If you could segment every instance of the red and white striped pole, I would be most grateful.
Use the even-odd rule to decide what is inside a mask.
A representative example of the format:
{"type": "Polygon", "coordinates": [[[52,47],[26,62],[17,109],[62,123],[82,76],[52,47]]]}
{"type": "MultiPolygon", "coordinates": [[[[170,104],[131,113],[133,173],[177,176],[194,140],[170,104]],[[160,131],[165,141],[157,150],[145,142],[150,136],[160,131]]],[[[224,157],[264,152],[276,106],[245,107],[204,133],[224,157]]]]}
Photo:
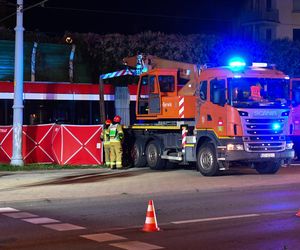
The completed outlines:
{"type": "Polygon", "coordinates": [[[184,98],[185,97],[181,96],[179,98],[179,117],[182,119],[184,119],[184,98]]]}
{"type": "Polygon", "coordinates": [[[182,151],[183,155],[185,152],[185,148],[186,144],[187,134],[188,130],[187,130],[186,126],[182,126],[182,151]]]}

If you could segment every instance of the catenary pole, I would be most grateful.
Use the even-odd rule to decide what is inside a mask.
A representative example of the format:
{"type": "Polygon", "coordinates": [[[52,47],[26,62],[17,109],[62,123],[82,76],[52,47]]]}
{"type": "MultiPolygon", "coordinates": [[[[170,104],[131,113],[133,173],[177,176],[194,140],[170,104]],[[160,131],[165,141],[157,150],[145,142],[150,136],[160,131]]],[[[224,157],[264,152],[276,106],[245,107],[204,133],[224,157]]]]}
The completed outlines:
{"type": "Polygon", "coordinates": [[[23,0],[17,0],[16,24],[15,31],[15,56],[14,79],[14,93],[13,116],[13,149],[11,161],[11,165],[20,166],[24,165],[22,154],[22,136],[23,114],[23,73],[24,69],[23,60],[23,34],[24,30],[23,25],[23,0]]]}

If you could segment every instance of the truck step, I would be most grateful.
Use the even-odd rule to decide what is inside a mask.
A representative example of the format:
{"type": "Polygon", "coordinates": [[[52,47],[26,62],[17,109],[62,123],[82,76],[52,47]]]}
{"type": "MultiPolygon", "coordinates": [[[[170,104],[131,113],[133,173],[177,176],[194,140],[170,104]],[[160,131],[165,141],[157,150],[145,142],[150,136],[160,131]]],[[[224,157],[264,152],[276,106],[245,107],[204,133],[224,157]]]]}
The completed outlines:
{"type": "Polygon", "coordinates": [[[182,156],[175,156],[165,155],[161,155],[161,158],[164,159],[170,160],[181,161],[183,160],[182,156]]]}

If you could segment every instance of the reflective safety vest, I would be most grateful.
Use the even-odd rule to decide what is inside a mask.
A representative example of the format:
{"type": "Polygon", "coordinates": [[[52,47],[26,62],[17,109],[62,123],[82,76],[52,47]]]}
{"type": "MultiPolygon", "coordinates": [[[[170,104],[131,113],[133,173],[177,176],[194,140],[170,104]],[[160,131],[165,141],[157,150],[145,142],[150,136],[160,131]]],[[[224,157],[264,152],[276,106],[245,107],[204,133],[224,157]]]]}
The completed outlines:
{"type": "Polygon", "coordinates": [[[109,135],[109,128],[105,129],[104,128],[101,134],[101,139],[102,139],[104,144],[109,144],[110,143],[109,138],[110,140],[109,135]]]}
{"type": "Polygon", "coordinates": [[[112,124],[114,125],[110,125],[109,130],[109,138],[110,142],[120,142],[122,140],[123,136],[123,130],[121,125],[119,124],[112,124]]]}

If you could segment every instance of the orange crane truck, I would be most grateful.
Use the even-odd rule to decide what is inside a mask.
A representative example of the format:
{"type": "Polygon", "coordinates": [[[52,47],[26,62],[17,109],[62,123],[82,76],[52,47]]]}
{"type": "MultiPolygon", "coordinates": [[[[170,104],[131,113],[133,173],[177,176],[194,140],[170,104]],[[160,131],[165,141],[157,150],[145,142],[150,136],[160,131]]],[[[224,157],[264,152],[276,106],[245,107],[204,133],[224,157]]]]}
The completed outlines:
{"type": "Polygon", "coordinates": [[[291,130],[289,86],[289,77],[282,72],[261,63],[248,66],[242,61],[235,60],[231,61],[229,66],[212,68],[202,67],[192,64],[167,60],[152,56],[144,56],[143,60],[137,56],[123,59],[127,65],[133,67],[139,65],[139,78],[136,102],[136,114],[137,124],[130,125],[126,130],[127,139],[132,141],[131,155],[134,167],[142,167],[147,165],[152,169],[163,169],[168,161],[180,164],[195,164],[200,173],[205,176],[213,176],[231,167],[251,167],[261,174],[275,174],[283,164],[288,164],[294,157],[293,143],[290,139],[291,130]]]}

